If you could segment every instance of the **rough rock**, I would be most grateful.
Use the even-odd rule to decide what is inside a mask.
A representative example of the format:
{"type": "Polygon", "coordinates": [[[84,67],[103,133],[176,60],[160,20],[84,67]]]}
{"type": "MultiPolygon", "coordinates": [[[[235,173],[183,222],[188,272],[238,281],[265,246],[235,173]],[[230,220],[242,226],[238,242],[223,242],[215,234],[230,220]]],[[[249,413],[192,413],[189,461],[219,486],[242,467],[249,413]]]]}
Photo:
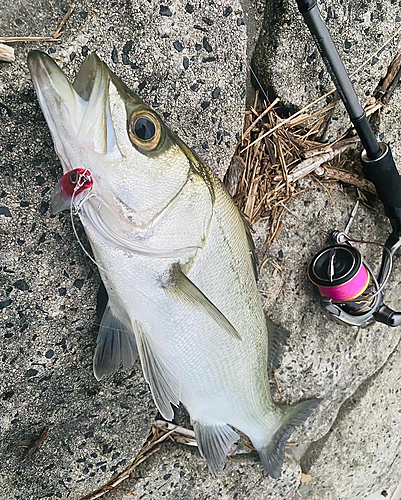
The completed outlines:
{"type": "MultiPolygon", "coordinates": [[[[266,306],[274,320],[288,329],[291,333],[288,345],[284,350],[281,367],[276,373],[281,388],[280,401],[292,402],[313,396],[324,398],[322,402],[309,420],[309,426],[303,431],[311,442],[319,439],[329,431],[341,405],[361,384],[384,364],[399,342],[401,332],[397,329],[391,329],[377,323],[361,331],[334,323],[322,311],[317,290],[309,281],[306,274],[307,264],[314,254],[327,243],[330,232],[335,229],[343,230],[353,206],[353,200],[335,186],[329,193],[310,181],[303,181],[304,192],[292,200],[283,219],[285,226],[278,241],[269,247],[266,256],[269,260],[259,279],[259,287],[267,296],[266,306]],[[270,296],[275,290],[280,280],[272,265],[273,259],[281,267],[283,274],[283,290],[273,302],[270,296]]],[[[358,209],[357,218],[351,232],[352,237],[369,241],[384,241],[390,227],[381,209],[370,210],[362,206],[358,209]]],[[[397,307],[397,290],[401,281],[399,260],[396,260],[391,281],[387,287],[386,300],[392,307],[397,307]]],[[[360,246],[366,259],[377,269],[380,263],[380,251],[360,246]]],[[[261,223],[256,235],[257,243],[265,237],[265,229],[261,223]]]]}
{"type": "MultiPolygon", "coordinates": [[[[97,332],[96,297],[99,280],[97,272],[74,238],[68,215],[50,216],[49,206],[51,192],[62,171],[53,149],[52,140],[40,110],[26,66],[27,49],[39,48],[51,54],[71,78],[87,53],[95,50],[118,75],[161,113],[172,128],[221,175],[228,164],[242,126],[246,75],[246,26],[237,20],[244,17],[239,0],[207,2],[87,1],[78,1],[59,41],[16,45],[16,63],[0,63],[0,115],[2,135],[0,146],[0,213],[1,235],[0,320],[2,367],[0,379],[0,459],[0,499],[79,498],[100,486],[135,457],[147,435],[156,411],[138,364],[130,373],[122,372],[106,381],[95,382],[91,366],[97,332]],[[48,437],[39,449],[23,462],[20,446],[33,444],[45,426],[49,428],[48,437]]],[[[58,0],[31,2],[4,0],[1,7],[0,36],[52,35],[69,6],[69,2],[58,0]]],[[[86,243],[82,230],[78,227],[80,238],[86,243]]]]}
{"type": "MultiPolygon", "coordinates": [[[[331,323],[321,312],[317,293],[306,278],[305,266],[315,252],[325,244],[330,230],[344,228],[354,200],[336,187],[328,193],[309,181],[303,181],[304,192],[291,202],[284,217],[286,225],[278,241],[268,249],[267,258],[278,262],[283,271],[284,289],[274,302],[271,298],[281,279],[269,261],[260,282],[260,288],[266,291],[267,305],[275,319],[291,330],[292,334],[277,377],[283,393],[277,396],[284,402],[314,395],[322,397],[323,401],[304,429],[294,435],[292,439],[307,439],[312,442],[309,459],[301,463],[304,470],[312,475],[312,481],[300,488],[299,493],[310,500],[352,498],[389,497],[400,482],[397,446],[401,417],[392,395],[384,387],[399,386],[399,374],[394,368],[396,356],[394,352],[400,340],[400,332],[377,324],[360,331],[331,323]]],[[[267,90],[281,97],[286,105],[293,109],[299,109],[331,89],[332,85],[321,59],[294,1],[274,2],[266,6],[264,23],[253,60],[254,67],[267,90]]],[[[356,72],[352,79],[362,103],[370,96],[399,48],[399,41],[397,37],[374,57],[369,57],[401,27],[399,5],[390,1],[375,3],[362,3],[351,0],[339,4],[328,0],[317,2],[341,56],[350,73],[356,72]],[[365,61],[369,63],[357,71],[365,61]]],[[[381,120],[374,123],[377,136],[390,144],[399,169],[401,165],[400,88],[381,114],[381,120]]],[[[373,210],[360,208],[352,230],[354,238],[384,242],[391,229],[378,203],[373,210]]],[[[386,300],[393,309],[400,309],[398,292],[401,280],[400,259],[396,257],[390,282],[386,288],[386,300]]],[[[349,120],[340,101],[329,125],[327,137],[333,140],[349,127],[349,120]]],[[[368,262],[374,263],[377,272],[380,262],[380,253],[367,246],[360,246],[368,262]]],[[[256,233],[262,241],[265,231],[262,223],[256,233]]],[[[297,455],[302,456],[303,445],[297,455]]]]}
{"type": "MultiPolygon", "coordinates": [[[[88,52],[95,51],[118,76],[166,119],[169,125],[219,173],[223,173],[228,164],[240,130],[243,118],[246,74],[246,50],[247,42],[246,27],[243,23],[243,10],[238,0],[184,3],[177,0],[163,3],[158,1],[108,2],[95,0],[78,2],[59,42],[47,43],[29,47],[45,49],[60,65],[67,75],[72,77],[88,52]]],[[[31,5],[7,0],[8,4],[0,29],[0,36],[11,33],[15,36],[33,32],[39,35],[48,35],[53,32],[66,10],[68,3],[57,0],[42,0],[31,5]]],[[[20,73],[25,76],[13,82],[12,90],[16,93],[33,88],[27,84],[25,57],[27,46],[20,45],[16,52],[20,73]]],[[[3,66],[2,71],[5,78],[7,74],[15,78],[16,66],[3,66]]]]}
{"type": "Polygon", "coordinates": [[[382,499],[390,495],[386,492],[400,480],[401,458],[399,452],[399,445],[401,437],[401,424],[399,399],[400,391],[401,367],[399,362],[401,349],[399,345],[383,368],[365,382],[343,406],[331,431],[323,443],[316,442],[304,464],[313,480],[301,488],[300,493],[310,500],[343,500],[350,498],[350,485],[352,485],[352,499],[366,499],[368,494],[380,491],[382,499]]]}
{"type": "MultiPolygon", "coordinates": [[[[138,498],[153,498],[157,500],[164,498],[174,498],[178,500],[201,500],[221,498],[225,500],[286,500],[294,498],[299,487],[299,481],[301,473],[299,463],[290,457],[286,458],[281,477],[277,480],[267,477],[256,453],[238,455],[226,461],[223,471],[216,477],[211,476],[203,459],[196,448],[171,442],[165,441],[158,451],[137,468],[133,478],[122,484],[138,498]]],[[[175,413],[175,421],[185,427],[190,428],[188,415],[181,406],[175,413]]],[[[130,500],[132,494],[126,491],[116,492],[112,495],[113,500],[130,500]]]]}
{"type": "MultiPolygon", "coordinates": [[[[276,0],[267,3],[263,25],[254,56],[253,65],[263,86],[273,94],[279,96],[287,107],[300,108],[310,103],[333,88],[330,78],[310,34],[294,0],[276,0]]],[[[388,0],[377,2],[361,2],[357,0],[350,0],[340,3],[329,0],[319,0],[318,5],[346,68],[350,74],[360,99],[363,103],[372,93],[397,51],[399,44],[397,35],[384,49],[380,49],[401,27],[401,13],[398,3],[388,0]]],[[[336,137],[349,127],[349,120],[342,105],[338,105],[328,131],[328,138],[336,137]]],[[[327,99],[328,103],[333,99],[332,95],[327,99]]]]}

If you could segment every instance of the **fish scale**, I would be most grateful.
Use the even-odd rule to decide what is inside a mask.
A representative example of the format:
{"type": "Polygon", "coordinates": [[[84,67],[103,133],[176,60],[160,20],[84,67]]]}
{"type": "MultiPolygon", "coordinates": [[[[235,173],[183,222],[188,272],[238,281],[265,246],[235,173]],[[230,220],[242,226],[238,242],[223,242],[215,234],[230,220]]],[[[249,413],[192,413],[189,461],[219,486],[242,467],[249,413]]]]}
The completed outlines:
{"type": "Polygon", "coordinates": [[[129,370],[138,355],[156,405],[164,418],[172,420],[174,407],[182,403],[190,414],[200,452],[205,458],[213,475],[220,470],[231,447],[240,438],[233,428],[246,433],[258,451],[266,472],[273,477],[279,477],[284,457],[284,446],[294,428],[305,420],[318,403],[318,399],[303,401],[291,406],[278,406],[272,400],[269,388],[269,362],[277,353],[268,352],[269,334],[273,345],[279,344],[278,329],[274,326],[268,329],[255,279],[248,230],[242,217],[222,184],[192,151],[167,127],[159,116],[121,82],[95,54],[86,58],[72,86],[51,58],[42,52],[29,53],[28,64],[41,106],[54,139],[55,146],[65,173],[53,193],[53,208],[60,211],[71,203],[78,210],[109,298],[100,327],[94,359],[94,373],[98,381],[121,368],[129,370]],[[69,186],[83,164],[91,182],[76,191],[69,186]]]}

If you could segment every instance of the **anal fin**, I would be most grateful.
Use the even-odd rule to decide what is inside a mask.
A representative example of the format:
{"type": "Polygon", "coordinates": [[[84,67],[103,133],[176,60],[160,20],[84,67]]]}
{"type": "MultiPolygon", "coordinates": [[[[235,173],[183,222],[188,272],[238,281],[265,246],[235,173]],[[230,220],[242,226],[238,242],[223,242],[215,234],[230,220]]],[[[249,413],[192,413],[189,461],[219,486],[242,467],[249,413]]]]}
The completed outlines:
{"type": "Polygon", "coordinates": [[[229,425],[222,423],[204,423],[195,420],[193,423],[197,443],[200,453],[207,461],[210,472],[215,475],[223,466],[228,452],[234,443],[239,440],[239,436],[229,425]]]}
{"type": "Polygon", "coordinates": [[[96,349],[93,361],[93,368],[95,377],[98,380],[117,371],[122,364],[122,369],[128,369],[133,365],[138,355],[134,334],[130,325],[129,319],[123,313],[124,321],[120,320],[108,304],[103,314],[101,325],[99,330],[96,349]]]}
{"type": "Polygon", "coordinates": [[[270,438],[266,444],[259,446],[254,443],[255,447],[258,452],[264,468],[267,473],[273,478],[277,479],[281,475],[281,471],[284,459],[284,450],[286,442],[293,432],[295,428],[304,422],[313,410],[317,407],[321,400],[316,398],[308,399],[291,406],[284,407],[283,416],[279,427],[270,438]]]}
{"type": "Polygon", "coordinates": [[[178,407],[181,399],[181,383],[178,368],[164,356],[159,347],[154,343],[144,327],[136,320],[134,326],[138,343],[138,348],[143,372],[145,379],[149,385],[155,403],[162,416],[167,420],[172,420],[174,413],[171,404],[178,407]]]}

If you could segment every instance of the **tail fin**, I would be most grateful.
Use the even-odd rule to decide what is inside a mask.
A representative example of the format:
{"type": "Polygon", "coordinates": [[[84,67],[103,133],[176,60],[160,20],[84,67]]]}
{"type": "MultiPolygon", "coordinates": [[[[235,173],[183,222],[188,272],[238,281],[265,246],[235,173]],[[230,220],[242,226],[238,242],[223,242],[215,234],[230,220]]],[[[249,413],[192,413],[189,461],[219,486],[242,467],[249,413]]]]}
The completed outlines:
{"type": "Polygon", "coordinates": [[[270,438],[267,444],[260,447],[256,447],[265,470],[272,478],[276,478],[280,477],[284,458],[284,450],[286,442],[297,426],[304,422],[313,410],[317,407],[321,400],[315,398],[300,402],[294,405],[283,408],[283,415],[280,426],[270,438]]]}

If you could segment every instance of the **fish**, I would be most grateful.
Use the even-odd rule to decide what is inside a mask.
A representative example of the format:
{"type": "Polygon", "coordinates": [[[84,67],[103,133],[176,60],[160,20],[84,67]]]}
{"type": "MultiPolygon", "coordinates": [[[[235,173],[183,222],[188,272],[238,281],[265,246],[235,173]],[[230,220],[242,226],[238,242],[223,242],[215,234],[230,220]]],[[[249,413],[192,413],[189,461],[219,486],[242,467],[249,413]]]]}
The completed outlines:
{"type": "Polygon", "coordinates": [[[318,397],[287,405],[274,403],[270,391],[269,374],[277,359],[277,348],[283,335],[282,330],[265,317],[257,286],[255,252],[249,225],[239,211],[222,183],[205,163],[166,125],[158,114],[122,82],[94,52],[86,58],[72,84],[51,57],[40,51],[31,51],[28,56],[28,65],[39,102],[53,138],[54,146],[63,168],[63,176],[53,192],[52,207],[55,213],[73,206],[85,230],[108,297],[99,330],[93,363],[94,375],[98,381],[120,369],[129,369],[139,357],[145,379],[148,384],[156,406],[165,420],[173,420],[175,408],[182,404],[189,413],[200,453],[206,460],[211,473],[215,475],[223,468],[227,454],[240,437],[237,430],[248,436],[259,455],[266,473],[275,479],[281,475],[285,444],[296,426],[300,425],[320,403],[318,397]]]}

